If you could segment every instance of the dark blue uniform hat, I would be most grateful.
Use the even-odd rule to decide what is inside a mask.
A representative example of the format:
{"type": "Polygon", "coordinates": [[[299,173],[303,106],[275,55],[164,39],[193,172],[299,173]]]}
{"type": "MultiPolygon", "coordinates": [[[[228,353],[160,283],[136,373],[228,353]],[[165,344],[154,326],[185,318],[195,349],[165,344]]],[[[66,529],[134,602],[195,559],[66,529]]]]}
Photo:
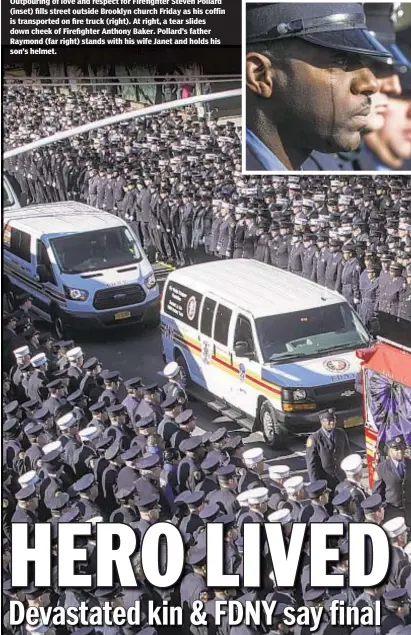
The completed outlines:
{"type": "Polygon", "coordinates": [[[411,68],[411,64],[404,53],[399,47],[396,42],[396,38],[395,23],[397,19],[397,15],[393,3],[367,3],[364,4],[367,26],[373,32],[380,43],[392,54],[394,62],[393,67],[393,72],[404,74],[411,68]]]}
{"type": "Polygon", "coordinates": [[[118,416],[126,412],[126,408],[123,404],[119,403],[121,404],[114,404],[110,406],[106,409],[110,416],[111,415],[118,416]]]}
{"type": "Polygon", "coordinates": [[[120,458],[125,461],[129,461],[134,459],[142,453],[142,449],[139,445],[135,444],[135,445],[129,448],[129,449],[122,453],[120,458]]]}
{"type": "Polygon", "coordinates": [[[386,503],[384,503],[380,494],[376,493],[363,500],[360,504],[365,513],[370,512],[374,512],[386,506],[386,503]]]}
{"type": "Polygon", "coordinates": [[[176,416],[175,421],[177,425],[186,425],[194,418],[194,414],[192,410],[191,409],[187,409],[182,412],[178,415],[176,416]]]}
{"type": "Polygon", "coordinates": [[[198,505],[202,503],[204,501],[205,497],[205,492],[203,491],[193,491],[195,492],[190,492],[188,496],[186,497],[185,502],[189,505],[198,505]]]}
{"type": "Polygon", "coordinates": [[[189,504],[187,502],[187,500],[191,493],[189,490],[186,490],[182,492],[174,499],[174,504],[180,506],[189,504]]]}
{"type": "Polygon", "coordinates": [[[122,377],[121,379],[120,374],[118,371],[111,371],[107,370],[101,372],[100,375],[105,381],[109,382],[113,382],[122,381],[122,377]]]}
{"type": "Polygon", "coordinates": [[[166,409],[170,409],[174,408],[177,404],[178,403],[178,399],[176,395],[169,394],[166,398],[161,404],[161,406],[164,410],[166,409]]]}
{"type": "Polygon", "coordinates": [[[93,474],[86,474],[74,483],[73,488],[74,492],[80,492],[88,490],[94,484],[95,480],[95,479],[93,474]]]}
{"type": "Polygon", "coordinates": [[[70,498],[68,494],[64,492],[59,492],[59,493],[45,502],[45,506],[50,510],[57,510],[61,509],[69,502],[70,498]]]}
{"type": "Polygon", "coordinates": [[[97,440],[95,446],[97,450],[106,450],[113,442],[113,437],[108,436],[110,437],[105,438],[103,437],[97,440]]]}
{"type": "Polygon", "coordinates": [[[304,601],[311,601],[311,602],[320,600],[324,598],[326,593],[325,589],[319,588],[310,588],[304,593],[303,597],[304,601]]]}
{"type": "Polygon", "coordinates": [[[216,452],[209,452],[205,458],[202,462],[200,466],[202,470],[211,472],[215,470],[220,464],[221,460],[221,456],[220,453],[216,452]]]}
{"type": "Polygon", "coordinates": [[[43,420],[50,416],[50,412],[48,408],[45,406],[43,407],[38,409],[33,415],[33,419],[37,421],[39,420],[43,420]]]}
{"type": "Polygon", "coordinates": [[[107,407],[106,403],[103,401],[98,401],[90,406],[89,407],[89,411],[92,413],[99,413],[105,411],[107,407]]]}
{"type": "Polygon", "coordinates": [[[215,432],[213,432],[209,439],[211,443],[213,443],[221,441],[227,434],[227,429],[224,427],[220,427],[222,428],[218,428],[215,432]]]}
{"type": "Polygon", "coordinates": [[[3,432],[7,433],[8,432],[15,431],[19,428],[20,424],[19,420],[16,418],[11,418],[6,420],[3,426],[3,432]]]}
{"type": "Polygon", "coordinates": [[[383,61],[392,60],[391,55],[367,28],[364,11],[362,5],[358,3],[285,3],[249,3],[246,10],[246,44],[266,42],[298,37],[315,45],[347,52],[373,57],[383,61]]]}
{"type": "Polygon", "coordinates": [[[221,509],[218,504],[215,503],[211,503],[207,505],[200,511],[199,516],[202,520],[206,520],[209,521],[213,520],[218,517],[221,511],[221,509]]]}
{"type": "Polygon", "coordinates": [[[83,367],[84,370],[94,370],[99,364],[100,363],[97,357],[92,357],[90,358],[84,362],[83,367]]]}
{"type": "Polygon", "coordinates": [[[15,496],[16,500],[27,500],[36,496],[36,489],[34,485],[28,485],[17,492],[15,496]]]}
{"type": "Polygon", "coordinates": [[[234,527],[236,524],[236,518],[234,514],[230,513],[229,514],[225,514],[218,517],[217,522],[221,523],[224,525],[225,531],[227,531],[234,527]]]}
{"type": "Polygon", "coordinates": [[[60,388],[64,385],[61,379],[59,378],[57,378],[46,384],[46,387],[49,389],[56,389],[60,388]]]}
{"type": "Polygon", "coordinates": [[[59,522],[72,522],[77,519],[80,515],[80,509],[75,505],[68,510],[59,518],[59,522]]]}
{"type": "Polygon", "coordinates": [[[138,469],[147,470],[152,469],[156,467],[160,464],[160,457],[156,454],[140,458],[139,460],[135,462],[135,467],[138,469]]]}
{"type": "Polygon", "coordinates": [[[135,426],[138,428],[146,429],[151,427],[155,427],[155,420],[154,415],[150,415],[143,417],[136,421],[135,426]]]}
{"type": "Polygon", "coordinates": [[[158,384],[154,382],[148,384],[143,387],[146,394],[150,394],[154,393],[158,391],[158,384]]]}
{"type": "Polygon", "coordinates": [[[67,396],[67,401],[70,403],[74,403],[84,397],[84,394],[82,390],[81,389],[77,389],[67,396]]]}
{"type": "Polygon", "coordinates": [[[41,432],[44,429],[42,423],[30,422],[24,427],[24,431],[27,436],[34,436],[41,432]]]}
{"type": "Polygon", "coordinates": [[[389,448],[394,449],[406,449],[406,443],[404,438],[401,434],[397,436],[392,438],[386,441],[386,444],[389,448]]]}
{"type": "Polygon", "coordinates": [[[189,555],[187,560],[190,565],[195,566],[200,566],[206,562],[207,557],[207,553],[205,548],[195,548],[189,555]]]}
{"type": "Polygon", "coordinates": [[[121,447],[119,442],[115,441],[106,451],[105,453],[105,457],[107,460],[111,460],[117,457],[117,456],[121,451],[121,447]]]}
{"type": "Polygon", "coordinates": [[[220,477],[228,479],[234,476],[236,472],[236,468],[233,464],[229,464],[219,468],[216,473],[217,476],[220,477]]]}
{"type": "Polygon", "coordinates": [[[324,493],[327,489],[327,482],[324,478],[320,480],[314,481],[308,485],[305,488],[309,498],[315,499],[324,493]]]}
{"type": "Polygon", "coordinates": [[[384,592],[383,596],[384,602],[388,605],[401,605],[405,604],[408,600],[408,596],[406,588],[396,588],[384,592]]]}
{"type": "Polygon", "coordinates": [[[139,510],[148,511],[154,508],[158,505],[159,499],[159,495],[152,493],[148,493],[136,498],[136,504],[139,510]]]}
{"type": "Polygon", "coordinates": [[[142,378],[140,377],[135,377],[129,379],[124,382],[124,386],[127,388],[134,388],[141,387],[142,385],[142,378]]]}
{"type": "Polygon", "coordinates": [[[351,498],[351,494],[350,490],[346,489],[342,489],[336,496],[335,495],[331,502],[333,506],[338,507],[346,505],[350,500],[351,498]]]}
{"type": "Polygon", "coordinates": [[[202,439],[201,436],[193,436],[183,440],[179,445],[179,450],[184,453],[190,452],[194,451],[199,448],[202,443],[202,439]]]}
{"type": "Polygon", "coordinates": [[[32,399],[27,401],[22,404],[22,408],[25,410],[32,410],[36,408],[40,405],[40,402],[39,401],[35,399],[32,399]]]}
{"type": "Polygon", "coordinates": [[[133,485],[126,487],[122,488],[117,492],[116,497],[119,500],[123,500],[128,498],[134,494],[135,490],[134,485],[133,485]]]}
{"type": "Polygon", "coordinates": [[[20,405],[18,401],[14,400],[4,406],[4,414],[9,415],[13,414],[19,409],[20,405]]]}

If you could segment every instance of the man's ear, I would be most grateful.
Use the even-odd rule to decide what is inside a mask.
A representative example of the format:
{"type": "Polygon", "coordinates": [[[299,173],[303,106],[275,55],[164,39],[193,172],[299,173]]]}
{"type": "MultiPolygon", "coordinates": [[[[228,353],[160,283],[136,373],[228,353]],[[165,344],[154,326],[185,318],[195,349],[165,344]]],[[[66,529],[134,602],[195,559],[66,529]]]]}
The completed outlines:
{"type": "Polygon", "coordinates": [[[271,62],[265,55],[255,52],[251,52],[246,55],[246,85],[251,91],[260,96],[266,98],[270,98],[273,90],[272,69],[271,62]]]}

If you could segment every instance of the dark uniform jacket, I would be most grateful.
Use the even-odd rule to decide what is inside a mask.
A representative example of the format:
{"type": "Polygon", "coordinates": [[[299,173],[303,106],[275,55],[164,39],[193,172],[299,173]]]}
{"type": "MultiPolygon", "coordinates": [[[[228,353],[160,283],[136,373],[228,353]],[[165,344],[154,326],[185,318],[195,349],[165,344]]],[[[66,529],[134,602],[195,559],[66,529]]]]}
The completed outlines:
{"type": "Polygon", "coordinates": [[[344,430],[337,428],[334,431],[335,436],[333,440],[327,436],[321,428],[310,436],[307,441],[306,457],[308,473],[310,482],[323,479],[327,480],[328,487],[333,490],[339,482],[343,481],[345,477],[345,473],[340,468],[341,461],[350,454],[350,447],[348,438],[344,430]]]}
{"type": "Polygon", "coordinates": [[[400,474],[392,460],[388,458],[380,463],[376,468],[377,480],[374,482],[373,491],[380,494],[387,504],[386,513],[386,518],[404,515],[407,526],[411,526],[411,459],[407,458],[404,459],[405,469],[405,473],[403,477],[400,474]]]}

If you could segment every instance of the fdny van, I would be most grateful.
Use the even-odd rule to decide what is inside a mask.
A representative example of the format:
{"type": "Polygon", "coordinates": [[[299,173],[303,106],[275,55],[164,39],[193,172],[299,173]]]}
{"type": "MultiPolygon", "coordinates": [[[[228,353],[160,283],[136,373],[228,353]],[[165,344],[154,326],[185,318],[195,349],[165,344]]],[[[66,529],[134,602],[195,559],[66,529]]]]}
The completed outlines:
{"type": "Polygon", "coordinates": [[[267,443],[274,447],[286,433],[307,433],[319,427],[318,411],[335,407],[338,424],[346,428],[363,424],[361,398],[354,387],[360,363],[354,351],[370,345],[371,337],[356,313],[341,295],[293,274],[253,260],[234,259],[191,266],[169,273],[162,296],[161,323],[164,356],[166,361],[177,361],[186,377],[187,387],[196,384],[251,419],[253,429],[261,429],[267,443]]]}
{"type": "Polygon", "coordinates": [[[10,309],[14,308],[16,295],[25,292],[32,296],[32,309],[41,318],[52,324],[59,339],[63,338],[70,328],[112,327],[137,323],[157,324],[159,316],[159,291],[153,270],[137,238],[127,223],[114,215],[77,202],[61,202],[35,206],[28,206],[16,211],[3,210],[3,289],[10,309]]]}

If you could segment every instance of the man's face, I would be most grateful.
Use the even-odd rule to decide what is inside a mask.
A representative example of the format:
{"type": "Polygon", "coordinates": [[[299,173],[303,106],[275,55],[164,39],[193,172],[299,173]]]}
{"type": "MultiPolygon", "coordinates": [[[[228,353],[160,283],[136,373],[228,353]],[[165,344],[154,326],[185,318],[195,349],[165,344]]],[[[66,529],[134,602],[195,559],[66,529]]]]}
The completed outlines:
{"type": "Polygon", "coordinates": [[[381,140],[396,157],[403,160],[407,160],[411,158],[411,97],[399,97],[391,98],[388,99],[388,105],[385,117],[385,123],[379,134],[381,140]]]}
{"type": "Polygon", "coordinates": [[[389,103],[388,95],[393,95],[397,96],[401,94],[401,86],[399,78],[397,74],[391,74],[391,68],[384,64],[377,64],[373,70],[378,81],[379,89],[376,93],[371,96],[371,112],[367,124],[365,132],[370,132],[377,131],[383,128],[389,103]]]}
{"type": "Polygon", "coordinates": [[[284,147],[315,149],[323,152],[348,151],[358,148],[361,140],[361,134],[367,123],[370,112],[371,95],[376,93],[379,87],[377,79],[371,70],[363,65],[358,56],[348,54],[310,44],[296,38],[290,44],[290,54],[272,62],[265,56],[250,52],[247,57],[247,88],[260,97],[256,102],[268,121],[272,122],[279,132],[284,147]]]}

